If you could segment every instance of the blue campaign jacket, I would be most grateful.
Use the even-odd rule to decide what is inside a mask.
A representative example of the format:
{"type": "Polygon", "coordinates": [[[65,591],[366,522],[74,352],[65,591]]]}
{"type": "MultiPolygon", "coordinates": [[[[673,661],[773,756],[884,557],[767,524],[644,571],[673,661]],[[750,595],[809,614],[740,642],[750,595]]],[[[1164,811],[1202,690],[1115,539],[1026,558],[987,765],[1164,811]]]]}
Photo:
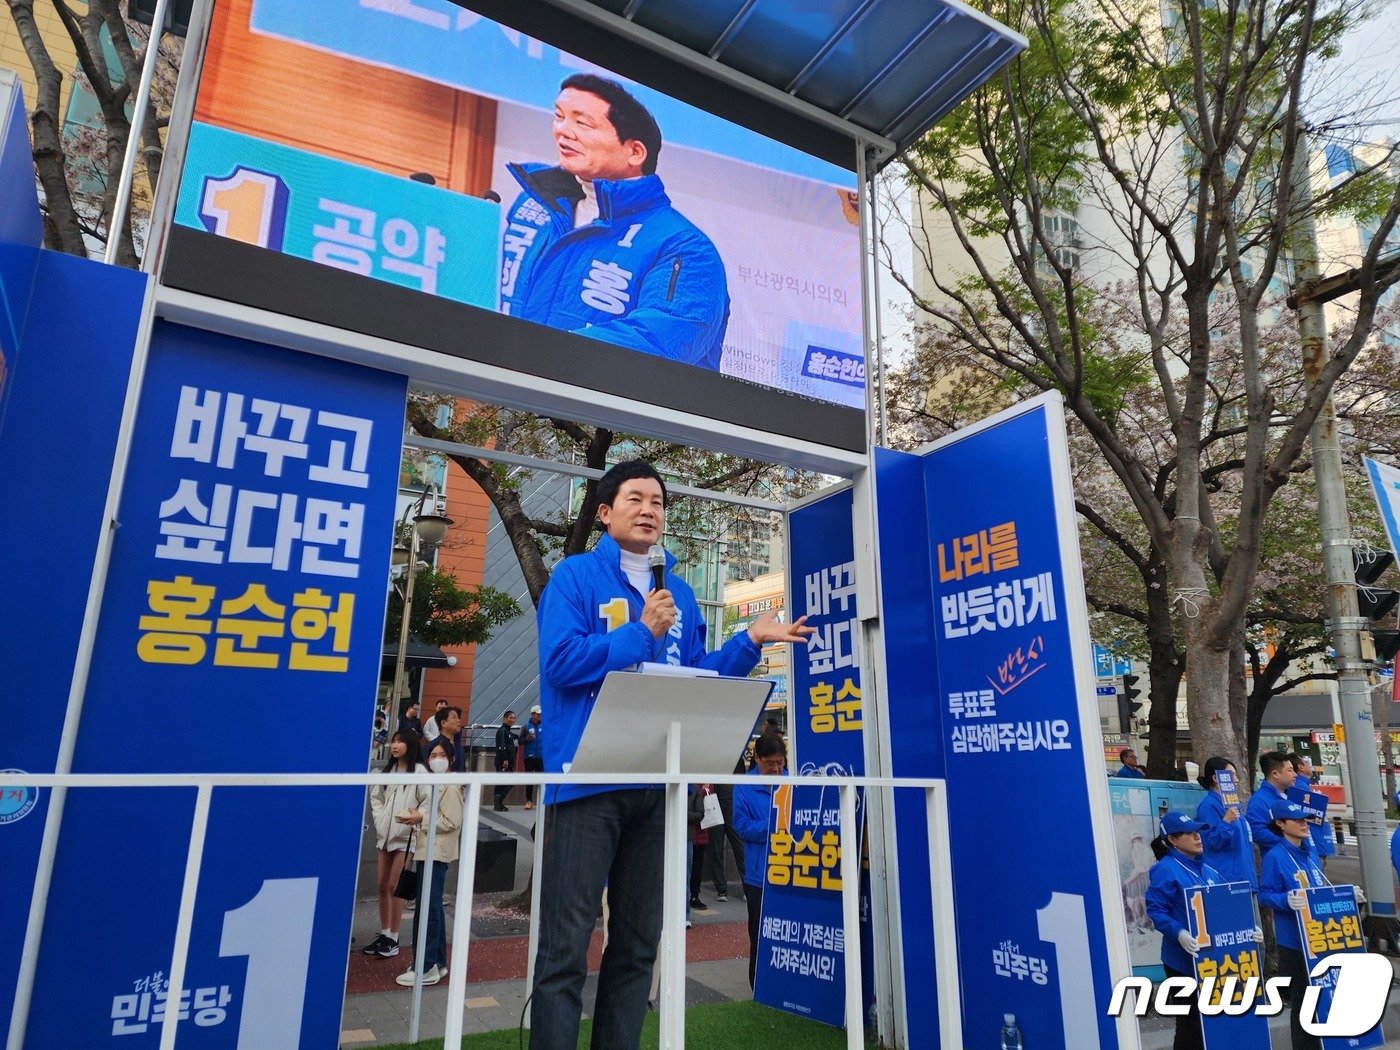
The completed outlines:
{"type": "Polygon", "coordinates": [[[1174,848],[1169,848],[1168,855],[1155,864],[1149,872],[1149,884],[1145,894],[1146,911],[1156,930],[1162,934],[1161,958],[1164,965],[1188,975],[1194,973],[1193,961],[1177,940],[1178,933],[1188,929],[1185,890],[1196,886],[1221,884],[1226,881],[1212,866],[1202,860],[1193,858],[1174,848]]]}
{"type": "Polygon", "coordinates": [[[1268,826],[1270,821],[1269,810],[1276,801],[1286,800],[1286,796],[1266,781],[1261,783],[1250,798],[1246,810],[1245,817],[1248,822],[1251,836],[1262,857],[1284,840],[1268,826]]]}
{"type": "Polygon", "coordinates": [[[1300,848],[1284,839],[1266,854],[1261,866],[1258,897],[1261,904],[1275,911],[1275,930],[1278,945],[1302,952],[1302,944],[1297,920],[1287,901],[1287,893],[1292,889],[1330,885],[1318,864],[1310,840],[1304,839],[1300,848]]]}
{"type": "Polygon", "coordinates": [[[1234,822],[1226,822],[1224,818],[1226,807],[1218,791],[1208,791],[1198,807],[1194,819],[1210,825],[1201,831],[1205,862],[1220,873],[1224,881],[1246,881],[1257,890],[1258,884],[1253,845],[1248,821],[1242,812],[1234,822]]]}
{"type": "Polygon", "coordinates": [[[1145,779],[1147,775],[1139,768],[1134,768],[1123,764],[1117,772],[1112,775],[1118,778],[1141,779],[1145,779]]]}
{"type": "Polygon", "coordinates": [[[719,368],[730,305],[724,268],[713,242],[672,206],[659,177],[654,174],[633,179],[593,181],[600,217],[574,230],[575,203],[584,196],[576,178],[561,168],[540,164],[509,164],[508,169],[525,190],[510,207],[503,243],[501,298],[503,313],[670,359],[714,369],[719,368]]]}
{"type": "MultiPolygon", "coordinates": [[[[742,785],[735,786],[733,798],[733,828],[745,844],[743,882],[747,885],[764,886],[768,852],[768,838],[773,788],[769,785],[742,785]]],[[[747,775],[758,776],[759,770],[756,764],[747,775]]]]}
{"type": "MultiPolygon", "coordinates": [[[[619,545],[604,533],[593,550],[564,559],[556,567],[542,595],[537,614],[542,722],[551,728],[543,739],[545,771],[560,772],[573,758],[605,675],[647,661],[707,668],[724,675],[745,676],[758,664],[760,652],[745,630],[739,632],[717,652],[705,652],[706,625],[691,587],[672,572],[676,559],[667,552],[666,588],[673,593],[679,617],[668,636],[657,640],[640,620],[644,599],[622,573],[619,545]]],[[[623,788],[619,786],[548,786],[545,801],[552,804],[623,788]]]]}

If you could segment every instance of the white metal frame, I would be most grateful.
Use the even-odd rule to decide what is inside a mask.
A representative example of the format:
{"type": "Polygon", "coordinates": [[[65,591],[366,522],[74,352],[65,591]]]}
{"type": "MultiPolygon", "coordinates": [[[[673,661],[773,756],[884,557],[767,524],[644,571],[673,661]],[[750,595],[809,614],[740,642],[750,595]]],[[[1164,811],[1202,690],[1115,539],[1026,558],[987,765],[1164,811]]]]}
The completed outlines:
{"type": "MultiPolygon", "coordinates": [[[[488,785],[560,784],[665,785],[667,793],[661,1000],[662,1050],[684,1050],[684,927],[686,788],[695,775],[670,772],[663,774],[414,773],[312,774],[21,774],[0,772],[0,787],[50,788],[56,795],[69,789],[196,788],[196,799],[169,972],[169,998],[178,999],[183,990],[213,790],[221,788],[290,787],[369,787],[381,784],[414,784],[436,789],[451,783],[465,787],[466,797],[452,935],[455,957],[449,974],[448,1003],[461,1005],[447,1011],[444,1047],[459,1047],[462,1040],[477,835],[484,789],[488,785]]],[[[938,967],[937,992],[945,1046],[960,1012],[960,991],[956,963],[951,861],[942,847],[948,840],[948,807],[945,780],[916,778],[749,776],[728,775],[707,777],[711,783],[750,786],[787,784],[839,789],[843,927],[847,952],[844,989],[847,1050],[865,1047],[859,955],[859,839],[855,825],[855,790],[923,790],[929,833],[933,937],[936,952],[949,963],[938,967]]],[[[12,1022],[10,1041],[15,1050],[21,1049],[29,1001],[14,1003],[19,1035],[12,1022]]],[[[160,1049],[173,1050],[177,1029],[176,1011],[169,1011],[162,1025],[160,1049]]],[[[26,943],[22,967],[32,975],[41,944],[38,938],[26,943]]],[[[410,1041],[417,1041],[422,985],[415,983],[410,1041]]],[[[668,762],[674,767],[679,759],[678,723],[668,739],[668,762]]],[[[540,913],[537,888],[531,926],[531,956],[537,942],[535,917],[540,913]]],[[[414,970],[421,976],[425,938],[419,937],[414,970]]],[[[535,854],[537,866],[542,857],[542,838],[538,836],[535,854]]],[[[429,861],[434,852],[430,825],[429,861]]]]}

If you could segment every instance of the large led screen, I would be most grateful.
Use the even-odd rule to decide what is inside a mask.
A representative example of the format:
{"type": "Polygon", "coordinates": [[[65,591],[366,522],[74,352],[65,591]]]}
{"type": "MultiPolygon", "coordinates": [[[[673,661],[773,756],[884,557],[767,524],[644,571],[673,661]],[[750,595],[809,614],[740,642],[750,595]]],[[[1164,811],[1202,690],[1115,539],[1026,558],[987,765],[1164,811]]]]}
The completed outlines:
{"type": "Polygon", "coordinates": [[[852,173],[443,0],[220,0],[202,73],[175,223],[625,348],[820,402],[862,409],[865,395],[856,191],[852,173]]]}

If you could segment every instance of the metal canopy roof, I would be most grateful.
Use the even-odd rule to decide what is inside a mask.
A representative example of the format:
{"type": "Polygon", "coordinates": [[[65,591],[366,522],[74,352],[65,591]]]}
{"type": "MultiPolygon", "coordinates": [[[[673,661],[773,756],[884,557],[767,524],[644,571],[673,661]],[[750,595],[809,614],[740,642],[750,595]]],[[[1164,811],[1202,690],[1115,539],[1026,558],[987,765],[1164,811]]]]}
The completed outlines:
{"type": "Polygon", "coordinates": [[[956,0],[585,0],[546,0],[548,4],[587,20],[622,39],[653,50],[810,121],[870,145],[881,162],[915,140],[1028,45],[1025,38],[956,0]]]}

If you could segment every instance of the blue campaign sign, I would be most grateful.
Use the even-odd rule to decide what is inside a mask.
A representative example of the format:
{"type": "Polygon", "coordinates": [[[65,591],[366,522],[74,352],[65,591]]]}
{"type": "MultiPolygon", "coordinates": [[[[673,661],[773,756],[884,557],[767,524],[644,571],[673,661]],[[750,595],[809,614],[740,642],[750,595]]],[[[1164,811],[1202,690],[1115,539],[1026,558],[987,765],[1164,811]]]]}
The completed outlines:
{"type": "Polygon", "coordinates": [[[496,310],[499,284],[499,204],[198,122],[192,126],[176,212],[178,223],[478,307],[496,310]]]}
{"type": "Polygon", "coordinates": [[[793,694],[791,725],[798,772],[858,775],[864,771],[863,726],[860,668],[860,625],[856,615],[852,488],[848,486],[794,509],[789,516],[789,576],[792,591],[789,602],[794,618],[805,614],[815,631],[806,648],[794,647],[790,666],[793,694]]]}
{"type": "MultiPolygon", "coordinates": [[[[1119,897],[1094,698],[1094,668],[1080,568],[1061,401],[1049,394],[937,443],[921,459],[927,559],[927,613],[914,609],[922,595],[899,582],[896,605],[881,595],[887,639],[907,629],[897,618],[909,611],[915,624],[931,619],[934,658],[902,644],[886,646],[892,725],[906,718],[938,729],[894,750],[894,774],[938,771],[940,763],[948,781],[951,860],[957,913],[982,918],[957,924],[964,1046],[978,1050],[997,1048],[1005,1014],[1013,1014],[1027,1046],[1086,1050],[1117,1045],[1119,1023],[1107,1015],[1114,977],[1128,973],[1127,935],[1117,921],[1119,897]],[[907,702],[892,684],[936,671],[936,693],[915,689],[907,702]]],[[[882,566],[891,564],[886,542],[913,553],[920,546],[885,521],[893,513],[918,519],[909,468],[901,461],[889,471],[900,483],[888,487],[878,479],[882,566]]],[[[911,1045],[934,1045],[938,1034],[915,1026],[915,1008],[934,988],[905,958],[911,1045]]],[[[904,949],[929,936],[904,915],[904,949]]],[[[926,861],[923,890],[901,879],[901,903],[927,891],[926,861]]],[[[905,562],[898,574],[916,575],[905,562]]]]}
{"type": "Polygon", "coordinates": [[[1228,807],[1233,806],[1238,807],[1241,803],[1235,774],[1227,769],[1216,770],[1216,779],[1224,804],[1228,807]]]}
{"type": "MultiPolygon", "coordinates": [[[[853,500],[849,485],[795,508],[789,515],[789,605],[794,617],[806,615],[815,632],[807,648],[793,647],[790,665],[793,685],[790,725],[796,771],[806,775],[853,775],[864,770],[859,628],[855,610],[853,500]]],[[[833,1025],[843,1024],[845,959],[840,876],[839,797],[836,789],[806,788],[796,792],[784,787],[774,792],[774,812],[756,971],[755,1001],[833,1025]]],[[[864,808],[857,798],[857,828],[864,808]]]]}
{"type": "MultiPolygon", "coordinates": [[[[378,676],[406,382],[403,377],[159,322],[154,331],[74,762],[74,772],[363,771],[378,676]]],[[[46,1047],[57,1030],[74,1046],[155,1047],[166,1008],[179,1010],[181,1047],[330,1046],[337,1041],[363,810],[362,789],[217,789],[213,796],[183,998],[166,1003],[167,984],[194,799],[188,791],[72,792],[69,798],[52,886],[48,909],[27,1044],[46,1047]],[[83,981],[73,983],[74,946],[94,942],[117,947],[83,957],[83,981]]]]}
{"type": "MultiPolygon", "coordinates": [[[[1306,910],[1294,913],[1298,922],[1306,967],[1310,973],[1318,961],[1331,955],[1347,952],[1364,952],[1366,948],[1354,886],[1342,885],[1305,888],[1308,906],[1306,910]]],[[[1382,1026],[1378,1023],[1373,1029],[1358,1036],[1346,1038],[1323,1037],[1321,1041],[1324,1050],[1365,1050],[1386,1045],[1382,1026]]],[[[1310,978],[1310,983],[1320,989],[1315,1018],[1320,1022],[1328,1020],[1339,972],[1333,968],[1317,979],[1310,978]]]]}
{"type": "Polygon", "coordinates": [[[1254,939],[1254,931],[1259,924],[1252,888],[1246,881],[1195,887],[1185,891],[1188,930],[1202,947],[1195,960],[1195,975],[1204,988],[1211,988],[1210,1007],[1221,1006],[1218,1012],[1211,1009],[1202,1011],[1201,1020],[1206,1050],[1268,1050],[1270,1043],[1268,1018],[1249,1008],[1239,1015],[1228,1015],[1223,1011],[1243,1004],[1245,997],[1245,983],[1251,979],[1256,980],[1255,992],[1262,990],[1263,972],[1260,946],[1254,939]],[[1232,996],[1225,999],[1226,983],[1232,977],[1236,982],[1232,996]]]}
{"type": "Polygon", "coordinates": [[[838,1027],[845,1022],[844,982],[847,959],[842,911],[841,844],[839,834],[839,791],[835,788],[806,787],[798,789],[785,785],[774,790],[754,991],[755,1001],[838,1027]]]}
{"type": "MultiPolygon", "coordinates": [[[[447,85],[475,94],[550,112],[564,77],[584,71],[614,75],[551,45],[533,39],[448,0],[337,1],[309,6],[301,0],[256,0],[251,23],[253,30],[447,85]]],[[[855,187],[852,173],[641,85],[632,86],[665,131],[667,141],[741,159],[749,163],[845,187],[855,187]]]]}
{"type": "MultiPolygon", "coordinates": [[[[0,636],[0,660],[7,692],[30,716],[11,718],[0,736],[0,770],[53,773],[96,551],[109,523],[105,508],[129,374],[147,286],[144,274],[38,248],[31,245],[33,272],[21,272],[19,289],[9,283],[15,271],[0,263],[0,284],[8,301],[26,304],[14,317],[22,320],[0,415],[0,529],[0,609],[11,610],[0,636]],[[64,416],[74,422],[63,432],[63,553],[35,571],[34,552],[53,549],[52,516],[35,510],[52,504],[52,473],[23,467],[45,463],[53,456],[55,393],[61,391],[64,416]]],[[[0,987],[14,989],[19,971],[39,848],[52,793],[28,787],[0,797],[0,871],[6,875],[6,903],[0,907],[0,987]]],[[[22,124],[26,179],[0,190],[0,210],[35,206],[32,161],[22,124]]],[[[90,942],[88,931],[66,947],[70,976],[58,995],[69,1005],[85,984],[71,980],[74,949],[90,942]]],[[[49,907],[87,915],[88,887],[82,886],[78,896],[54,900],[49,907]]],[[[13,995],[0,995],[0,1031],[10,1025],[13,995]]],[[[88,882],[106,866],[105,860],[86,874],[88,882]]],[[[84,976],[93,952],[82,950],[84,976]]],[[[87,792],[70,792],[70,808],[87,792]]],[[[21,248],[7,243],[0,253],[21,248]]]]}

